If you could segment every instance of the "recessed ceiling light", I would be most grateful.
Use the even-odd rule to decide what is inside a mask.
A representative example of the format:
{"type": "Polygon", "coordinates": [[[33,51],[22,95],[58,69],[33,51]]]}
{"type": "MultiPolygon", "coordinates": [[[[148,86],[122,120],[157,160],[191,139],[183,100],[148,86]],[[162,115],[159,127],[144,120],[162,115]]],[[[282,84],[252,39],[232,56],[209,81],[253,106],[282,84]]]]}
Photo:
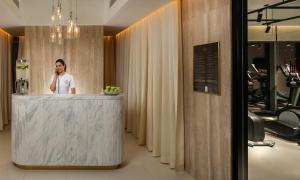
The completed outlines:
{"type": "Polygon", "coordinates": [[[262,21],[262,19],[263,15],[261,11],[258,11],[257,20],[255,21],[260,22],[262,21]]]}
{"type": "Polygon", "coordinates": [[[270,24],[269,26],[268,24],[265,31],[265,33],[269,33],[271,28],[270,24]]]}

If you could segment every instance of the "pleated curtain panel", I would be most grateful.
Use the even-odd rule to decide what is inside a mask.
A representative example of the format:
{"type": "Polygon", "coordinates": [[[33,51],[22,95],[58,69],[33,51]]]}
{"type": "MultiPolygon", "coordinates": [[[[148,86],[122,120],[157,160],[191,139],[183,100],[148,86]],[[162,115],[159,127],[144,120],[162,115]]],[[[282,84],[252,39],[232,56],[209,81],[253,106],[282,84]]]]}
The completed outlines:
{"type": "Polygon", "coordinates": [[[12,64],[11,56],[12,40],[12,36],[0,29],[0,131],[4,130],[4,126],[7,125],[10,119],[11,102],[12,84],[12,75],[11,62],[12,64]]]}
{"type": "Polygon", "coordinates": [[[136,136],[140,145],[146,145],[147,149],[152,152],[152,155],[161,159],[161,163],[169,163],[171,168],[178,170],[184,170],[184,133],[183,110],[183,78],[181,50],[180,7],[180,1],[172,1],[123,31],[116,36],[116,58],[117,84],[123,89],[126,118],[126,130],[136,136]]]}

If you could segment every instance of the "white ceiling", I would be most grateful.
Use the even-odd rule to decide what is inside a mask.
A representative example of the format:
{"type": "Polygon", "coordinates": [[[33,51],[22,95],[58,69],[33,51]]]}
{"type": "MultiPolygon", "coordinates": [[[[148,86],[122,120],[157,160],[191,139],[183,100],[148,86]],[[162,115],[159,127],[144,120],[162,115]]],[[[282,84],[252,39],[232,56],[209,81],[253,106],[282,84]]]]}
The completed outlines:
{"type": "Polygon", "coordinates": [[[0,0],[0,27],[5,27],[18,26],[22,25],[23,17],[21,12],[15,5],[12,1],[13,0],[0,0]]]}
{"type": "MultiPolygon", "coordinates": [[[[116,0],[112,7],[109,7],[110,0],[78,0],[78,23],[81,25],[103,25],[111,27],[119,27],[115,29],[121,29],[128,26],[142,18],[148,14],[171,0],[116,0]]],[[[50,19],[52,7],[52,0],[20,0],[20,6],[19,10],[13,3],[12,0],[0,0],[0,28],[4,28],[14,34],[18,34],[17,29],[23,26],[41,25],[50,25],[51,23],[50,19]]],[[[63,5],[64,24],[66,24],[70,8],[71,0],[63,0],[63,5]]]]}
{"type": "MultiPolygon", "coordinates": [[[[24,20],[24,25],[50,25],[51,23],[50,17],[52,12],[52,0],[24,0],[21,4],[21,8],[23,8],[25,21],[24,20]]],[[[78,0],[78,18],[79,24],[90,25],[102,25],[104,21],[104,8],[106,0],[78,0]]],[[[62,7],[64,24],[66,24],[68,18],[71,5],[71,0],[62,0],[62,7]]],[[[73,0],[73,8],[75,1],[73,0]]]]}
{"type": "MultiPolygon", "coordinates": [[[[299,16],[300,14],[300,9],[274,9],[273,12],[269,8],[268,13],[268,18],[281,19],[282,19],[294,16],[299,16]]],[[[268,4],[270,5],[275,3],[282,2],[282,0],[248,0],[248,11],[249,11],[261,8],[265,5],[268,4]]],[[[300,18],[293,20],[291,20],[279,23],[276,23],[276,25],[299,25],[300,27],[300,18]]],[[[294,2],[283,5],[284,6],[300,6],[300,0],[297,0],[294,2]]],[[[257,17],[257,13],[252,13],[254,14],[248,15],[248,19],[256,19],[257,17]]],[[[249,22],[249,25],[259,25],[262,23],[254,22],[249,22]]],[[[263,18],[264,20],[266,16],[265,15],[266,11],[264,11],[263,14],[263,18]]]]}
{"type": "Polygon", "coordinates": [[[115,12],[113,16],[108,16],[110,17],[106,18],[105,25],[114,26],[124,27],[127,26],[140,19],[154,10],[170,1],[171,0],[118,0],[121,1],[127,1],[127,3],[124,3],[122,7],[115,12]]]}

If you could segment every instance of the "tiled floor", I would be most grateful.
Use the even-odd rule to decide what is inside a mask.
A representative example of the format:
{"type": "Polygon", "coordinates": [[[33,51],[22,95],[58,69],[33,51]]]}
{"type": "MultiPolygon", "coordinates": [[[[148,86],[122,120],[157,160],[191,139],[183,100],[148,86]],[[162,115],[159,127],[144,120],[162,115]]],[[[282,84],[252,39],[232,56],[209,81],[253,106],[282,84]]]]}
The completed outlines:
{"type": "Polygon", "coordinates": [[[276,142],[275,146],[273,148],[267,147],[260,147],[248,148],[248,154],[249,170],[248,174],[249,180],[300,180],[300,146],[297,145],[297,143],[290,142],[274,137],[267,135],[265,140],[272,140],[276,142]]]}
{"type": "Polygon", "coordinates": [[[125,162],[123,167],[119,169],[115,170],[87,171],[27,171],[16,168],[11,162],[10,153],[10,133],[7,129],[5,132],[0,132],[0,180],[194,180],[191,176],[184,172],[178,173],[170,169],[168,165],[164,165],[160,163],[158,158],[153,158],[150,153],[146,151],[145,147],[138,146],[135,139],[132,135],[128,134],[125,135],[125,156],[124,158],[125,162]]]}

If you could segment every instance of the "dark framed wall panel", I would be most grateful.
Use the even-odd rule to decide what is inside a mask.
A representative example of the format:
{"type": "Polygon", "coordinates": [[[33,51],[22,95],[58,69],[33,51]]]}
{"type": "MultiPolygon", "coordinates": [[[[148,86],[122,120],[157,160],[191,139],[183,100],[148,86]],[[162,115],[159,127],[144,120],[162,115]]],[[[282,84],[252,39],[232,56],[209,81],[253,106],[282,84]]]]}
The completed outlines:
{"type": "Polygon", "coordinates": [[[221,80],[220,75],[220,51],[219,42],[215,42],[211,43],[198,45],[193,46],[193,85],[194,91],[202,92],[204,93],[215,94],[220,95],[221,91],[220,80],[221,80]]]}
{"type": "Polygon", "coordinates": [[[232,180],[247,180],[248,178],[248,135],[247,119],[248,115],[248,109],[247,104],[248,98],[247,94],[248,88],[247,76],[248,62],[248,34],[247,13],[248,9],[247,5],[248,1],[246,0],[231,0],[232,4],[231,20],[232,20],[232,76],[232,141],[232,180]]]}

